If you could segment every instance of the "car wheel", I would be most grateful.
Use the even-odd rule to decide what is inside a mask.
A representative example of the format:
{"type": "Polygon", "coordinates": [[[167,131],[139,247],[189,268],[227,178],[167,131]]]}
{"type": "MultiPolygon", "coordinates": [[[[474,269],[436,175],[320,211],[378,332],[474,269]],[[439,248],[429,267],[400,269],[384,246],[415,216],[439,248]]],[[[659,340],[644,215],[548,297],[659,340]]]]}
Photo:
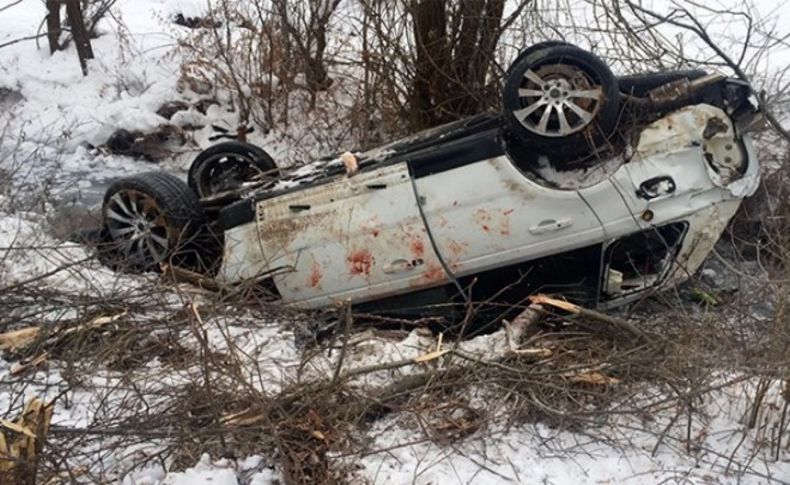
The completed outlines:
{"type": "Polygon", "coordinates": [[[105,238],[108,242],[104,256],[115,266],[134,271],[156,270],[164,262],[201,271],[210,271],[217,259],[217,242],[209,235],[205,222],[205,215],[198,199],[185,183],[170,174],[159,172],[150,172],[114,181],[105,193],[102,211],[105,238]]]}
{"type": "Polygon", "coordinates": [[[210,197],[219,193],[239,188],[244,183],[258,177],[267,178],[276,178],[277,174],[276,164],[266,151],[252,144],[235,141],[216,144],[201,152],[191,164],[188,175],[188,185],[201,198],[210,197]]]}
{"type": "Polygon", "coordinates": [[[566,158],[578,158],[590,154],[593,148],[605,142],[617,124],[620,101],[617,80],[605,63],[593,54],[568,44],[557,44],[534,50],[516,60],[508,70],[503,96],[505,115],[510,131],[521,142],[532,145],[545,153],[566,158]]]}
{"type": "Polygon", "coordinates": [[[513,66],[526,57],[537,51],[547,48],[552,47],[563,46],[571,46],[573,45],[563,41],[552,40],[535,43],[535,44],[521,50],[515,60],[511,61],[511,66],[513,66]]]}

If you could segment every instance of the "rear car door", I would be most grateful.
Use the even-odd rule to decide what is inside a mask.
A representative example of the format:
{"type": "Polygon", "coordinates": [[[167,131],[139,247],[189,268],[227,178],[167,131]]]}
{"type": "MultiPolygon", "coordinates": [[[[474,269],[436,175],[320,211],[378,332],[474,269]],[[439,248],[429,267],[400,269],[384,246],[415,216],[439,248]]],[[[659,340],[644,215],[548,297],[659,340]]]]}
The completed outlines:
{"type": "Polygon", "coordinates": [[[352,177],[342,176],[331,182],[262,201],[257,205],[258,231],[266,266],[275,274],[274,283],[284,300],[294,302],[303,307],[316,307],[347,299],[359,302],[401,293],[428,285],[442,271],[439,261],[430,244],[424,224],[420,215],[406,164],[401,163],[358,173],[352,177]]]}

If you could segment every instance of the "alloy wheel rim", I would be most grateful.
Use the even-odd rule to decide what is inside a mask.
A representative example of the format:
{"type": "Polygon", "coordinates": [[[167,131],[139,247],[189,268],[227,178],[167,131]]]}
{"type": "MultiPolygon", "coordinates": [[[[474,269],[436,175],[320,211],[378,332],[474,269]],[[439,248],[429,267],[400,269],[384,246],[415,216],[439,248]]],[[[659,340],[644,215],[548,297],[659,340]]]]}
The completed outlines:
{"type": "Polygon", "coordinates": [[[545,137],[563,137],[582,131],[593,122],[603,103],[604,95],[603,88],[599,85],[595,85],[583,71],[574,66],[556,64],[544,66],[537,70],[528,69],[524,74],[518,93],[521,108],[512,112],[517,120],[529,131],[545,137]]]}
{"type": "Polygon", "coordinates": [[[163,262],[167,258],[171,245],[170,229],[158,204],[151,196],[135,190],[121,190],[112,195],[105,205],[104,214],[107,227],[110,237],[118,246],[125,259],[137,265],[150,266],[163,262]]]}

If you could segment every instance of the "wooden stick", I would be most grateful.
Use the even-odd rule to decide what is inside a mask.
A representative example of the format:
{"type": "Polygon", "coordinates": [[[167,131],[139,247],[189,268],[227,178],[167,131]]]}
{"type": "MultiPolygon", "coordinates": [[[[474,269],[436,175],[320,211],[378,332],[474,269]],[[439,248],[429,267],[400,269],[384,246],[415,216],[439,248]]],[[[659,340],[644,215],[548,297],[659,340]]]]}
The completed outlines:
{"type": "Polygon", "coordinates": [[[534,303],[550,306],[584,317],[599,321],[626,332],[632,336],[646,341],[650,340],[649,336],[643,331],[627,320],[584,308],[580,306],[566,301],[553,298],[543,294],[528,297],[534,303]]]}
{"type": "Polygon", "coordinates": [[[160,267],[163,274],[169,275],[175,282],[186,282],[210,291],[217,292],[222,290],[222,286],[215,280],[199,273],[175,266],[163,263],[160,267]]]}

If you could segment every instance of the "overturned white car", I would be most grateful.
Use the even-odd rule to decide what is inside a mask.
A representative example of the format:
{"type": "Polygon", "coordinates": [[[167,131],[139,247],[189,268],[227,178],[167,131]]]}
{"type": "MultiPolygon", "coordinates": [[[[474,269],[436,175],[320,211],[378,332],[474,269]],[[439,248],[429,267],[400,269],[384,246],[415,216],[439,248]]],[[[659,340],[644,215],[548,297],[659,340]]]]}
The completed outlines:
{"type": "Polygon", "coordinates": [[[699,267],[741,202],[757,188],[759,165],[746,132],[757,116],[747,84],[698,71],[678,71],[616,78],[595,55],[561,42],[546,42],[524,50],[507,72],[503,113],[485,114],[436,128],[373,150],[322,160],[288,175],[269,176],[277,167],[261,148],[237,142],[222,143],[201,154],[190,169],[189,186],[167,174],[149,173],[116,181],[104,198],[105,234],[114,253],[137,268],[154,268],[165,261],[200,268],[226,284],[244,281],[264,285],[285,302],[309,309],[349,299],[360,311],[461,315],[469,302],[483,303],[492,319],[520,305],[534,292],[555,292],[582,304],[611,307],[685,279],[699,267]]]}

